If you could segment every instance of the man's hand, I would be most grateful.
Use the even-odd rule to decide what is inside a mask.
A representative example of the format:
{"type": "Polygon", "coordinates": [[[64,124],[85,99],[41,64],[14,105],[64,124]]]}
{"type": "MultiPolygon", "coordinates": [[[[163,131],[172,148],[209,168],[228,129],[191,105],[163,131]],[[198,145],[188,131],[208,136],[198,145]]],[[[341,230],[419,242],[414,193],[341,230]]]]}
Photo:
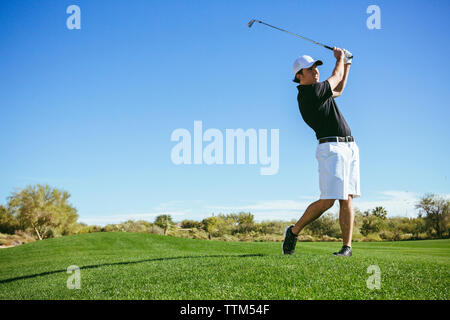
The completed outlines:
{"type": "Polygon", "coordinates": [[[353,63],[352,62],[352,58],[353,60],[352,54],[351,52],[345,49],[343,49],[344,55],[344,63],[345,65],[353,63]]]}
{"type": "Polygon", "coordinates": [[[343,50],[339,48],[335,47],[333,49],[334,57],[335,57],[337,61],[338,60],[342,59],[344,56],[345,55],[343,50]]]}

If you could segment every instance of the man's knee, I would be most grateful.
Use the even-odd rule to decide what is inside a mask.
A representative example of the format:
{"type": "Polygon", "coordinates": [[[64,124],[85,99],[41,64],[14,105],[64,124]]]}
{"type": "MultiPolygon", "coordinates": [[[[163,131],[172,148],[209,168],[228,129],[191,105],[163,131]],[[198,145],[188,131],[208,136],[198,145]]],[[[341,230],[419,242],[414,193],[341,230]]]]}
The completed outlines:
{"type": "Polygon", "coordinates": [[[321,207],[323,211],[325,211],[329,209],[334,205],[335,199],[320,199],[319,202],[320,200],[321,207]]]}
{"type": "Polygon", "coordinates": [[[339,200],[340,207],[351,207],[352,205],[352,203],[353,195],[348,195],[348,199],[346,200],[339,200]]]}

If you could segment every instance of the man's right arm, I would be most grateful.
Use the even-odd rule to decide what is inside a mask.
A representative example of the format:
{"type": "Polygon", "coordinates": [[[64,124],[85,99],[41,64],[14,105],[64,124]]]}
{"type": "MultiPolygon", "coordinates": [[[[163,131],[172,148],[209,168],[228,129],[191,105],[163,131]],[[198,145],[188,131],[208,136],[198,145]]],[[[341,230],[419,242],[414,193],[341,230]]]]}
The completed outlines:
{"type": "Polygon", "coordinates": [[[334,91],[334,90],[339,84],[343,79],[344,73],[344,53],[341,49],[334,47],[336,48],[333,48],[334,55],[336,59],[336,65],[330,78],[326,79],[329,83],[332,90],[334,91]]]}

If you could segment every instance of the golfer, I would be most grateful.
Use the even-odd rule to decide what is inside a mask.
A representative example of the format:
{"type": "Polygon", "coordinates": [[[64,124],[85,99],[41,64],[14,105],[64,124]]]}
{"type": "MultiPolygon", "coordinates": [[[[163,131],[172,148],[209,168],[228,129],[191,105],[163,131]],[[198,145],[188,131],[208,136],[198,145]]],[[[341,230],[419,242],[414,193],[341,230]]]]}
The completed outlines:
{"type": "Polygon", "coordinates": [[[293,81],[299,83],[297,100],[302,118],[315,132],[318,142],[316,153],[318,164],[320,191],[320,199],[309,206],[297,223],[286,228],[284,237],[283,248],[283,254],[293,254],[297,241],[297,236],[306,225],[318,218],[338,200],[340,205],[339,221],[343,239],[343,245],[340,251],[333,254],[337,256],[352,256],[351,246],[354,217],[352,202],[353,198],[360,197],[359,150],[353,137],[350,128],[339,109],[334,98],[340,96],[345,88],[352,60],[352,54],[344,49],[335,48],[332,50],[337,61],[331,77],[319,83],[319,71],[317,67],[323,64],[321,60],[314,60],[311,56],[304,55],[294,61],[293,68],[295,76],[293,81]]]}

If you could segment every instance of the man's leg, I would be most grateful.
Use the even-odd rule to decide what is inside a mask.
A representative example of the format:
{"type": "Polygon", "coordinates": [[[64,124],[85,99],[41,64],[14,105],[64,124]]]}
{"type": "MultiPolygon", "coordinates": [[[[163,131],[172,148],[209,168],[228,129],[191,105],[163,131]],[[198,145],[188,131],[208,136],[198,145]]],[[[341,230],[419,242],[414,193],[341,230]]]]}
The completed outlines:
{"type": "Polygon", "coordinates": [[[321,199],[308,206],[308,207],[302,217],[298,221],[292,229],[292,233],[297,236],[305,226],[319,217],[327,210],[332,207],[335,201],[334,199],[321,199]]]}
{"type": "Polygon", "coordinates": [[[352,200],[353,196],[349,195],[347,200],[339,200],[340,205],[339,220],[343,238],[343,245],[346,246],[351,247],[353,227],[354,223],[354,212],[352,204],[352,200]]]}
{"type": "Polygon", "coordinates": [[[309,205],[307,209],[303,215],[296,224],[295,226],[290,226],[286,228],[285,233],[285,238],[283,242],[283,254],[293,254],[296,246],[298,233],[309,223],[320,217],[320,215],[331,207],[334,203],[335,199],[321,199],[309,205]]]}

